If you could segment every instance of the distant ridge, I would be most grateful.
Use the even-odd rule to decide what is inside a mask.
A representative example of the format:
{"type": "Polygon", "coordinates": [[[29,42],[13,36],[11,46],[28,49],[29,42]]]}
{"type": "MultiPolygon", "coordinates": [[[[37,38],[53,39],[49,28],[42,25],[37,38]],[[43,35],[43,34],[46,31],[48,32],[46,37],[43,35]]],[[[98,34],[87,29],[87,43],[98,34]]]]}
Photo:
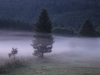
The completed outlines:
{"type": "Polygon", "coordinates": [[[61,14],[58,15],[53,18],[53,22],[58,24],[59,25],[65,25],[65,27],[73,27],[77,29],[79,29],[81,25],[85,24],[84,23],[87,19],[91,20],[92,24],[93,22],[94,27],[96,27],[100,25],[100,16],[99,12],[98,12],[95,10],[90,10],[92,11],[88,10],[81,10],[83,11],[78,11],[68,12],[61,14]]]}
{"type": "Polygon", "coordinates": [[[48,11],[50,15],[54,15],[63,14],[65,12],[70,12],[83,10],[96,9],[100,11],[100,0],[0,0],[0,18],[7,18],[20,19],[30,21],[36,21],[37,18],[39,14],[41,9],[44,8],[46,8],[48,11]]]}

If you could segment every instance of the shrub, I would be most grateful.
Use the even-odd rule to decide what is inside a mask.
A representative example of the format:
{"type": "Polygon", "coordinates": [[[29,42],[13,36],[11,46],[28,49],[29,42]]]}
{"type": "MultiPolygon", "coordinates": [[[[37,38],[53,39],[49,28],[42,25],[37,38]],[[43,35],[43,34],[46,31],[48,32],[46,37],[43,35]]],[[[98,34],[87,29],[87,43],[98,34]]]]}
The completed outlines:
{"type": "Polygon", "coordinates": [[[25,60],[21,58],[17,58],[14,60],[15,59],[10,59],[4,62],[1,62],[0,65],[0,73],[4,73],[8,71],[9,70],[14,69],[25,66],[25,60]]]}
{"type": "Polygon", "coordinates": [[[18,52],[17,48],[12,48],[12,50],[11,53],[8,54],[9,58],[11,58],[11,59],[8,60],[4,62],[2,62],[0,63],[0,73],[4,73],[11,69],[10,69],[19,68],[19,67],[25,66],[25,60],[22,59],[21,58],[18,58],[15,56],[18,52]],[[11,57],[12,57],[12,58],[11,57]]]}

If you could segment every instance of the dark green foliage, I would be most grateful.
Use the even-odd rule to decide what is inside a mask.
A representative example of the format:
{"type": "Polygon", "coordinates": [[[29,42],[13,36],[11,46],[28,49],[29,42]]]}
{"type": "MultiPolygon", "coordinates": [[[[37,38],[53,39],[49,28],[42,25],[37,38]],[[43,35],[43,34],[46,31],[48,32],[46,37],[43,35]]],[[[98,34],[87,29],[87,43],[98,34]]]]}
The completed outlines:
{"type": "Polygon", "coordinates": [[[19,20],[9,19],[0,19],[0,29],[12,30],[16,30],[27,31],[32,31],[32,29],[33,25],[32,25],[28,22],[23,21],[19,20]]]}
{"type": "Polygon", "coordinates": [[[95,37],[96,36],[95,31],[91,22],[89,21],[91,20],[87,20],[84,24],[80,29],[79,34],[80,36],[89,37],[95,37]]]}
{"type": "Polygon", "coordinates": [[[11,58],[12,59],[6,60],[6,61],[2,61],[2,63],[0,62],[0,74],[2,74],[7,72],[13,69],[15,69],[26,65],[25,64],[26,62],[23,59],[20,58],[20,59],[16,57],[16,55],[18,52],[17,48],[12,48],[11,53],[8,54],[9,58],[11,58]],[[12,58],[11,58],[12,57],[12,58]]]}
{"type": "Polygon", "coordinates": [[[35,49],[34,54],[34,55],[43,57],[44,52],[45,53],[48,53],[52,51],[51,48],[52,50],[53,39],[52,34],[52,30],[51,32],[52,28],[52,24],[50,20],[49,21],[49,17],[46,9],[42,9],[42,11],[37,22],[36,23],[34,27],[34,33],[35,31],[34,36],[35,40],[33,42],[33,48],[35,49]]]}
{"type": "Polygon", "coordinates": [[[53,22],[53,28],[58,27],[60,26],[58,24],[53,22]]]}
{"type": "Polygon", "coordinates": [[[93,9],[99,9],[100,7],[100,0],[0,0],[0,17],[2,18],[6,18],[21,19],[31,21],[33,21],[34,20],[35,22],[38,15],[40,10],[42,10],[40,9],[44,7],[47,8],[50,14],[50,15],[61,14],[65,12],[74,11],[84,10],[88,10],[92,8],[93,9]]]}
{"type": "Polygon", "coordinates": [[[82,11],[78,11],[66,12],[65,13],[54,16],[53,20],[54,24],[53,23],[54,27],[56,22],[56,25],[64,25],[66,27],[73,27],[73,29],[78,30],[83,23],[89,18],[92,22],[95,29],[100,23],[100,15],[97,9],[97,11],[95,10],[90,10],[92,11],[88,10],[80,10],[82,11]]]}
{"type": "Polygon", "coordinates": [[[99,25],[96,29],[96,32],[97,36],[100,36],[100,27],[99,25]]]}
{"type": "MultiPolygon", "coordinates": [[[[16,58],[17,59],[12,59],[5,61],[2,62],[4,63],[0,63],[0,75],[3,74],[10,72],[12,70],[17,68],[24,67],[26,64],[25,60],[16,58]]],[[[9,74],[7,74],[7,75],[8,75],[9,74]]]]}
{"type": "Polygon", "coordinates": [[[60,35],[71,36],[75,35],[73,30],[70,28],[69,28],[61,27],[63,28],[59,27],[54,27],[56,28],[52,28],[54,29],[52,30],[54,34],[60,35]]]}
{"type": "MultiPolygon", "coordinates": [[[[57,25],[63,25],[68,28],[71,27],[73,27],[74,30],[78,30],[80,28],[80,24],[81,26],[87,18],[90,18],[90,19],[92,22],[94,26],[95,29],[100,23],[100,13],[99,15],[100,11],[100,0],[62,0],[64,1],[60,0],[10,0],[12,1],[6,0],[0,0],[0,18],[8,18],[24,20],[25,21],[36,22],[37,18],[38,15],[41,9],[45,7],[48,11],[51,16],[50,18],[51,18],[54,25],[52,26],[57,27],[57,25]],[[90,17],[91,15],[91,18],[90,17]]],[[[33,26],[28,23],[20,22],[19,23],[15,21],[14,25],[12,22],[7,24],[2,24],[2,26],[0,26],[1,30],[3,25],[4,30],[5,28],[5,27],[9,29],[18,30],[26,30],[30,31],[30,30],[32,31],[33,26]]],[[[6,23],[8,22],[3,22],[6,23]]]]}
{"type": "Polygon", "coordinates": [[[100,33],[100,27],[99,25],[96,29],[96,31],[100,33]]]}
{"type": "MultiPolygon", "coordinates": [[[[65,25],[66,27],[70,27],[70,26],[78,30],[80,26],[81,25],[82,25],[85,20],[91,16],[89,15],[92,15],[91,20],[92,21],[94,26],[95,26],[95,29],[100,23],[100,9],[99,11],[100,7],[100,0],[0,0],[0,18],[8,18],[17,19],[33,22],[33,21],[36,22],[38,15],[41,9],[45,7],[48,11],[51,16],[52,20],[53,22],[58,24],[59,25],[65,25]]],[[[13,29],[18,29],[22,30],[23,27],[25,29],[23,30],[31,30],[32,26],[29,27],[31,27],[30,29],[27,25],[23,26],[23,24],[18,26],[18,23],[16,28],[15,26],[13,29]],[[21,26],[22,26],[22,27],[18,27],[21,26]]],[[[7,28],[9,28],[8,26],[7,28]]]]}

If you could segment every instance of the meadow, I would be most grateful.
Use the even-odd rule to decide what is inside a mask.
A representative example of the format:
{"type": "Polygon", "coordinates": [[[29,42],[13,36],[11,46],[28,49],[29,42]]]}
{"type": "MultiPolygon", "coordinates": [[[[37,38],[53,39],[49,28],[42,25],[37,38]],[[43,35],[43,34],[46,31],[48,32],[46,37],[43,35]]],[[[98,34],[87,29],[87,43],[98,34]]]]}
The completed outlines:
{"type": "Polygon", "coordinates": [[[20,35],[16,33],[15,35],[9,34],[11,35],[2,35],[0,38],[0,58],[0,72],[3,68],[4,69],[2,73],[0,73],[0,75],[100,75],[100,49],[100,38],[83,38],[71,37],[67,37],[53,36],[55,42],[53,46],[52,53],[43,55],[45,56],[43,57],[45,58],[41,58],[33,56],[32,53],[34,51],[31,45],[34,38],[30,35],[24,34],[22,36],[20,32],[20,35]],[[12,47],[17,47],[18,49],[18,55],[16,55],[16,60],[13,60],[13,58],[9,58],[8,55],[9,52],[11,51],[12,47]],[[8,37],[5,37],[6,36],[8,37]]]}

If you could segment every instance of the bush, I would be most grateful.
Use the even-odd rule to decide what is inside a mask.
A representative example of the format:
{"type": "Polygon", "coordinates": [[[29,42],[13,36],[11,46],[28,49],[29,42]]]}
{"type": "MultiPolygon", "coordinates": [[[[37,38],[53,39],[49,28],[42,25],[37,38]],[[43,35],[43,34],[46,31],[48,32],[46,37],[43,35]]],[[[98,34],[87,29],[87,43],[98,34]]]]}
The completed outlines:
{"type": "Polygon", "coordinates": [[[17,48],[12,48],[11,53],[8,54],[8,55],[10,59],[4,62],[1,62],[0,65],[0,73],[4,73],[11,69],[18,68],[24,66],[25,61],[23,59],[19,58],[16,57],[16,55],[18,52],[17,48]]]}
{"type": "Polygon", "coordinates": [[[15,60],[11,59],[4,62],[1,62],[0,65],[0,73],[4,73],[8,71],[9,70],[14,69],[25,66],[25,60],[20,58],[16,58],[15,60]]]}
{"type": "Polygon", "coordinates": [[[18,52],[17,48],[12,48],[12,49],[11,53],[8,54],[9,58],[11,57],[15,58],[15,56],[18,52]]]}
{"type": "Polygon", "coordinates": [[[75,35],[73,30],[71,28],[67,28],[61,27],[63,28],[59,27],[54,27],[56,28],[52,28],[54,29],[52,30],[54,34],[62,35],[66,35],[70,36],[75,35]]]}
{"type": "Polygon", "coordinates": [[[96,35],[100,37],[100,26],[99,26],[94,30],[96,31],[96,35]]]}

